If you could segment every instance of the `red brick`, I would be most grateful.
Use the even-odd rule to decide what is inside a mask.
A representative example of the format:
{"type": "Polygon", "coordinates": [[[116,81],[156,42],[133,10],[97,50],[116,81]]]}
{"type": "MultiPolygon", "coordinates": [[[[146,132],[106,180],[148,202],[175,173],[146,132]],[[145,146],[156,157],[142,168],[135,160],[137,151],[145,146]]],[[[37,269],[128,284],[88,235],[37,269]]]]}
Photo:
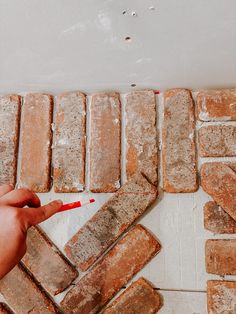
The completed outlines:
{"type": "Polygon", "coordinates": [[[3,303],[0,303],[0,314],[13,314],[13,313],[7,305],[3,303]]]}
{"type": "Polygon", "coordinates": [[[228,234],[232,234],[236,233],[236,221],[229,215],[219,206],[214,201],[210,201],[205,204],[204,209],[204,228],[214,233],[218,233],[221,234],[225,233],[228,234]]]}
{"type": "Polygon", "coordinates": [[[206,163],[202,165],[201,170],[201,183],[203,190],[211,196],[217,204],[223,208],[235,221],[236,219],[236,173],[230,167],[225,164],[221,163],[217,163],[206,163]]]}
{"type": "Polygon", "coordinates": [[[124,286],[160,249],[160,245],[154,237],[141,225],[137,225],[106,254],[104,258],[95,265],[90,272],[85,275],[66,295],[61,304],[63,309],[67,313],[96,313],[124,286]]]}
{"type": "Polygon", "coordinates": [[[163,169],[164,191],[174,193],[185,192],[193,192],[198,189],[197,178],[195,145],[194,122],[194,105],[190,91],[185,89],[174,89],[164,92],[164,112],[163,135],[163,169]]]}
{"type": "Polygon", "coordinates": [[[150,283],[143,278],[140,278],[129,286],[116,300],[112,302],[110,306],[106,308],[103,314],[131,314],[136,313],[155,314],[160,309],[161,305],[161,297],[158,292],[154,289],[150,283]]]}
{"type": "Polygon", "coordinates": [[[208,313],[213,314],[235,314],[236,312],[236,281],[226,281],[212,280],[207,282],[207,295],[208,313]]]}
{"type": "Polygon", "coordinates": [[[125,108],[126,112],[126,172],[128,179],[135,173],[140,171],[145,173],[151,182],[156,185],[157,184],[158,176],[157,170],[158,164],[157,132],[156,123],[156,110],[155,95],[153,91],[149,90],[142,91],[136,91],[128,94],[126,100],[127,100],[125,108]]]}
{"type": "Polygon", "coordinates": [[[20,167],[19,186],[28,188],[36,192],[46,192],[50,190],[50,177],[51,143],[51,135],[52,137],[51,129],[53,102],[52,96],[44,94],[34,93],[36,94],[28,94],[25,96],[22,108],[21,131],[20,158],[20,167]]]}
{"type": "Polygon", "coordinates": [[[54,188],[55,192],[76,192],[83,191],[85,182],[85,147],[86,125],[86,98],[84,94],[79,92],[71,92],[69,93],[64,93],[56,97],[55,110],[55,127],[53,151],[53,166],[54,188]]]}
{"type": "Polygon", "coordinates": [[[0,184],[11,184],[15,185],[16,181],[17,155],[18,147],[19,124],[20,112],[21,97],[17,95],[10,95],[8,96],[1,96],[0,99],[0,184]]]}
{"type": "Polygon", "coordinates": [[[236,156],[236,127],[228,125],[228,126],[217,125],[213,126],[209,126],[203,127],[198,131],[199,147],[200,156],[205,157],[225,157],[236,156]]]}
{"type": "Polygon", "coordinates": [[[196,98],[198,119],[204,121],[236,121],[236,89],[219,89],[217,90],[205,90],[198,93],[196,98]]]}
{"type": "Polygon", "coordinates": [[[97,212],[72,238],[65,246],[65,250],[67,254],[71,259],[83,271],[87,270],[96,260],[100,255],[106,251],[109,247],[134,221],[140,217],[155,200],[157,196],[157,188],[146,180],[146,179],[142,174],[137,174],[132,177],[132,179],[122,186],[122,188],[111,197],[97,212]]]}
{"type": "Polygon", "coordinates": [[[30,313],[41,314],[58,313],[57,308],[53,302],[46,296],[36,284],[30,276],[23,270],[22,266],[18,265],[0,281],[0,291],[14,312],[19,313],[30,313]]]}
{"type": "Polygon", "coordinates": [[[206,241],[205,252],[206,266],[206,270],[208,273],[220,275],[236,275],[236,239],[218,239],[214,240],[208,240],[206,241]]]}
{"type": "Polygon", "coordinates": [[[93,192],[115,192],[120,186],[120,177],[121,167],[120,163],[121,145],[121,135],[120,120],[121,110],[119,96],[117,93],[101,93],[93,96],[91,106],[91,131],[90,154],[90,190],[93,192]]]}
{"type": "Polygon", "coordinates": [[[33,274],[36,279],[44,288],[46,290],[52,294],[55,295],[61,292],[66,289],[77,276],[78,274],[74,267],[68,263],[68,262],[58,250],[46,236],[38,227],[32,227],[28,230],[27,237],[27,251],[25,255],[22,260],[23,263],[27,268],[33,274]]]}

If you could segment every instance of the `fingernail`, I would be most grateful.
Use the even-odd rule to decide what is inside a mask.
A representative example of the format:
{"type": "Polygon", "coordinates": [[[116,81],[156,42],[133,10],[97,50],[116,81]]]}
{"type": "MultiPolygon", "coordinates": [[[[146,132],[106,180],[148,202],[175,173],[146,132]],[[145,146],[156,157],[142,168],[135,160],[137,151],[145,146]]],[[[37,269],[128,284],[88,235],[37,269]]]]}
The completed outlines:
{"type": "Polygon", "coordinates": [[[59,205],[63,205],[63,204],[62,200],[57,200],[53,201],[55,202],[59,205]]]}

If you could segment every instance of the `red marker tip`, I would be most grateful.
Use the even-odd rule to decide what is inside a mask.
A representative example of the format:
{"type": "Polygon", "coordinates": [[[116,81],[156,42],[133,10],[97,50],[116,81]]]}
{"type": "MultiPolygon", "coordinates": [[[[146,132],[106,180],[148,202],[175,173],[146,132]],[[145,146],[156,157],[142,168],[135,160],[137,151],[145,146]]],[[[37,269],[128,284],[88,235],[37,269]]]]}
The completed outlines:
{"type": "Polygon", "coordinates": [[[90,203],[96,202],[95,201],[95,199],[90,199],[90,203]]]}

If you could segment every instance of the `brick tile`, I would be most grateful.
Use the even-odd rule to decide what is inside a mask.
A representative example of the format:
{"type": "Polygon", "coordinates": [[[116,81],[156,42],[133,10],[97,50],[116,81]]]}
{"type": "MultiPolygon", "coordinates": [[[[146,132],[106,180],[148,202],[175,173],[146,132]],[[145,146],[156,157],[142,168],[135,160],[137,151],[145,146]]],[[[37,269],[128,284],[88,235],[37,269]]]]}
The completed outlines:
{"type": "Polygon", "coordinates": [[[138,218],[143,214],[146,210],[155,200],[157,196],[157,189],[154,185],[150,184],[146,178],[141,174],[136,174],[98,210],[96,214],[79,230],[65,246],[65,250],[70,259],[77,264],[79,268],[83,271],[87,270],[96,260],[102,253],[106,251],[113,242],[138,218]]]}
{"type": "Polygon", "coordinates": [[[37,93],[33,94],[28,94],[25,96],[22,108],[21,131],[21,135],[20,154],[21,158],[20,163],[20,167],[19,186],[28,188],[36,192],[46,192],[50,190],[50,170],[51,148],[51,129],[53,102],[52,96],[37,93]]]}
{"type": "Polygon", "coordinates": [[[16,181],[16,172],[17,160],[18,142],[19,128],[20,108],[21,100],[20,96],[16,95],[10,95],[8,96],[1,96],[0,99],[0,185],[6,183],[15,185],[16,181]]]}
{"type": "Polygon", "coordinates": [[[121,167],[120,163],[121,145],[121,135],[120,120],[121,110],[119,97],[119,93],[102,93],[94,95],[92,98],[91,111],[91,131],[90,154],[90,190],[93,192],[115,192],[120,186],[120,177],[121,167]]]}
{"type": "Polygon", "coordinates": [[[86,124],[86,99],[85,95],[79,92],[71,92],[69,93],[64,93],[56,97],[55,110],[55,128],[53,150],[53,166],[54,188],[55,192],[76,192],[83,191],[85,182],[85,146],[86,124]]]}
{"type": "Polygon", "coordinates": [[[236,173],[230,167],[225,164],[221,163],[217,163],[206,163],[202,165],[201,170],[201,183],[203,190],[211,196],[216,203],[220,206],[236,221],[236,173]]]}
{"type": "Polygon", "coordinates": [[[206,241],[205,252],[206,270],[208,273],[220,275],[236,275],[236,239],[218,239],[216,240],[208,240],[206,241]]]}
{"type": "Polygon", "coordinates": [[[37,280],[44,288],[46,290],[52,294],[55,295],[61,292],[66,289],[77,276],[78,274],[74,267],[70,265],[59,251],[46,236],[38,227],[32,227],[28,230],[27,237],[27,251],[25,255],[22,260],[23,264],[27,267],[37,280]]]}
{"type": "Polygon", "coordinates": [[[219,206],[214,201],[210,201],[205,204],[204,209],[204,228],[214,233],[218,233],[221,234],[225,233],[228,234],[232,234],[236,233],[236,221],[229,215],[219,206]]]}
{"type": "Polygon", "coordinates": [[[205,90],[198,93],[196,98],[197,108],[197,115],[199,120],[206,121],[236,121],[236,89],[219,89],[217,90],[205,90]]]}
{"type": "Polygon", "coordinates": [[[112,302],[110,306],[106,308],[103,314],[131,314],[136,313],[155,314],[160,309],[161,305],[161,297],[158,292],[154,289],[150,283],[143,278],[140,278],[129,286],[116,300],[112,302]]]}
{"type": "Polygon", "coordinates": [[[45,295],[35,283],[31,277],[23,270],[22,266],[18,265],[0,281],[0,291],[14,312],[24,314],[28,313],[37,314],[41,314],[58,313],[57,309],[53,302],[45,295]]]}
{"type": "Polygon", "coordinates": [[[213,314],[232,314],[236,313],[236,281],[227,281],[211,280],[207,282],[207,297],[208,313],[213,314]]]}
{"type": "Polygon", "coordinates": [[[199,146],[199,150],[200,156],[205,157],[225,157],[236,156],[236,127],[228,125],[229,126],[216,125],[214,126],[210,126],[202,127],[198,132],[199,146]]]}
{"type": "Polygon", "coordinates": [[[194,122],[194,105],[190,91],[185,89],[173,89],[165,92],[164,95],[164,112],[163,135],[163,170],[164,190],[167,192],[177,193],[182,192],[193,192],[198,189],[197,178],[195,145],[194,122]]]}
{"type": "Polygon", "coordinates": [[[157,170],[158,164],[157,133],[156,124],[156,110],[155,95],[153,91],[149,90],[145,90],[143,91],[136,91],[127,95],[125,108],[126,114],[126,173],[128,178],[138,171],[144,172],[151,182],[156,185],[157,184],[158,176],[157,170]]]}
{"type": "Polygon", "coordinates": [[[13,314],[13,313],[7,305],[3,303],[0,303],[0,314],[13,314]]]}
{"type": "Polygon", "coordinates": [[[90,272],[85,275],[66,295],[61,304],[66,313],[96,313],[132,278],[160,249],[160,245],[154,237],[141,225],[137,225],[106,254],[104,258],[95,265],[90,272]]]}

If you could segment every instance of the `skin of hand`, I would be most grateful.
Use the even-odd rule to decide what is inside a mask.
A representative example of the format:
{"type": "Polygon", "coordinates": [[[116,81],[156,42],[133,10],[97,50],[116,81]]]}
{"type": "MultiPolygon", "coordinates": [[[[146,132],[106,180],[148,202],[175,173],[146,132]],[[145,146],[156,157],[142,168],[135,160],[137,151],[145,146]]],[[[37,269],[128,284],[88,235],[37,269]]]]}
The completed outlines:
{"type": "Polygon", "coordinates": [[[22,258],[26,251],[26,244],[27,230],[32,226],[39,224],[53,215],[58,212],[62,205],[62,201],[58,200],[51,202],[47,205],[41,206],[40,200],[36,194],[25,188],[15,189],[10,185],[2,185],[0,188],[0,279],[8,273],[22,258]]]}

